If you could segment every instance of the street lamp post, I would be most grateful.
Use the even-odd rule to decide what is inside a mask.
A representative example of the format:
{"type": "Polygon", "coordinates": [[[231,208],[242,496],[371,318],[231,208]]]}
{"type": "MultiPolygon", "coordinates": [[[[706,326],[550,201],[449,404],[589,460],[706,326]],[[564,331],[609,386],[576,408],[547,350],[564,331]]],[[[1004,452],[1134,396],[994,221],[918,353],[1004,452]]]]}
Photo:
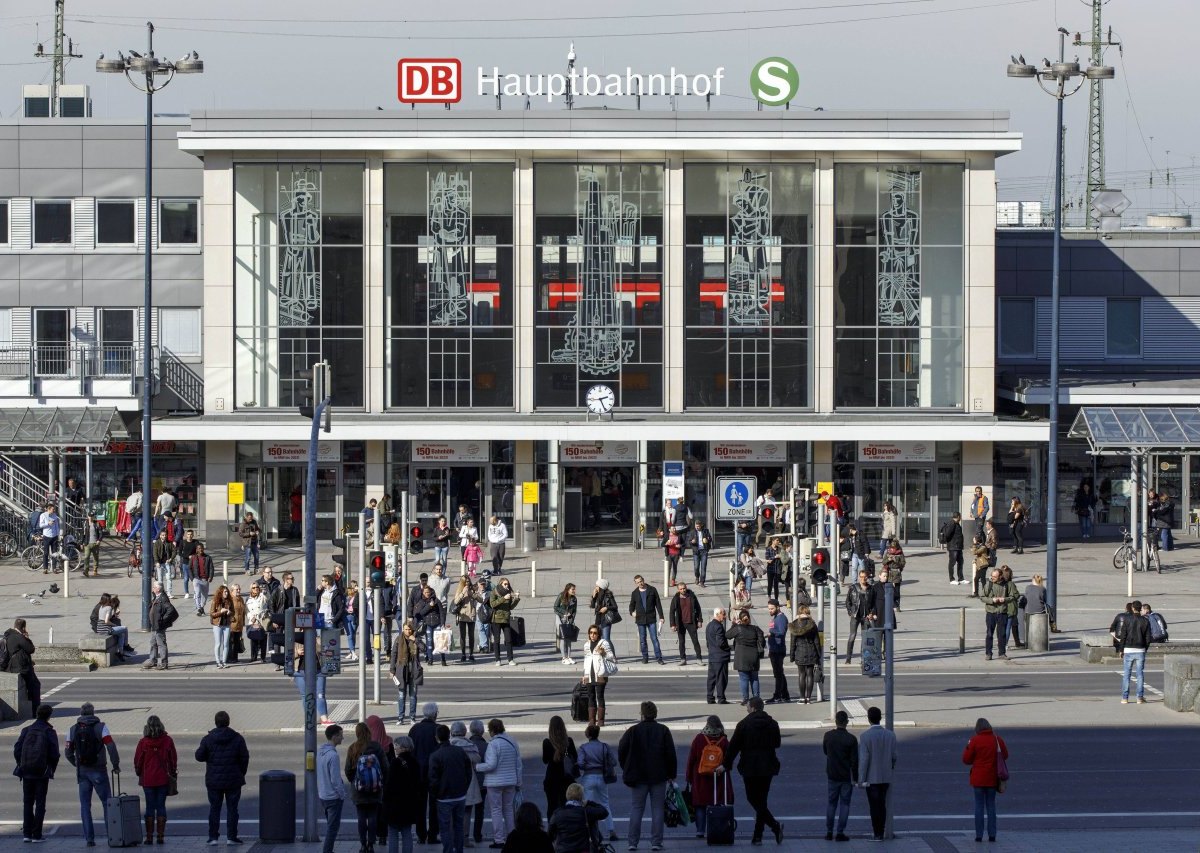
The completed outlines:
{"type": "Polygon", "coordinates": [[[152,262],[153,178],[153,93],[169,84],[176,74],[202,73],[205,66],[194,51],[174,62],[156,58],[153,49],[154,24],[147,22],[147,53],[143,56],[131,50],[129,57],[120,52],[117,59],[106,59],[102,53],[96,63],[96,71],[103,73],[123,73],[134,87],[146,94],[145,136],[144,284],[142,338],[142,468],[141,485],[143,496],[140,540],[142,544],[142,593],[141,624],[143,630],[149,630],[149,612],[151,593],[152,526],[151,483],[152,404],[153,392],[151,347],[152,329],[152,262]]]}
{"type": "Polygon", "coordinates": [[[1077,60],[1068,62],[1065,58],[1065,41],[1068,31],[1059,27],[1059,60],[1053,63],[1045,58],[1040,69],[1026,62],[1023,56],[1013,58],[1006,71],[1009,77],[1036,80],[1042,90],[1056,99],[1054,210],[1052,248],[1050,384],[1046,528],[1047,557],[1046,580],[1048,605],[1052,610],[1057,607],[1058,580],[1057,575],[1057,552],[1058,540],[1057,517],[1058,466],[1060,261],[1061,237],[1063,154],[1063,103],[1065,98],[1077,92],[1086,80],[1112,79],[1116,74],[1110,66],[1091,65],[1084,71],[1077,60]]]}

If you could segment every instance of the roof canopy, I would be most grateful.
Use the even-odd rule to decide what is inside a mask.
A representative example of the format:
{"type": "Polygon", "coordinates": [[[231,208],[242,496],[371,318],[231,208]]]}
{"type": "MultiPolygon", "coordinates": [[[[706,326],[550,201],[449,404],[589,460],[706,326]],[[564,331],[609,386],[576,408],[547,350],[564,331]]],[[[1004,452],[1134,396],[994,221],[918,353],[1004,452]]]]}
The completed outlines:
{"type": "Polygon", "coordinates": [[[115,429],[123,430],[123,422],[115,408],[44,408],[28,409],[0,409],[0,445],[15,447],[105,447],[115,429]]]}
{"type": "Polygon", "coordinates": [[[1068,433],[1071,438],[1085,438],[1094,453],[1116,455],[1131,455],[1149,452],[1200,449],[1200,407],[1082,407],[1068,433]]]}

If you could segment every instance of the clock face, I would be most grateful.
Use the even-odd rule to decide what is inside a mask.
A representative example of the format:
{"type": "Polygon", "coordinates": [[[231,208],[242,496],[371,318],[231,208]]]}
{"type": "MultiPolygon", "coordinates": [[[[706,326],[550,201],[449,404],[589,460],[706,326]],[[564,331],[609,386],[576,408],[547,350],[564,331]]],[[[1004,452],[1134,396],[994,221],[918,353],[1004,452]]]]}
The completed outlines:
{"type": "Polygon", "coordinates": [[[615,393],[608,385],[597,384],[588,389],[585,399],[588,411],[593,414],[606,414],[612,411],[615,405],[615,393]]]}

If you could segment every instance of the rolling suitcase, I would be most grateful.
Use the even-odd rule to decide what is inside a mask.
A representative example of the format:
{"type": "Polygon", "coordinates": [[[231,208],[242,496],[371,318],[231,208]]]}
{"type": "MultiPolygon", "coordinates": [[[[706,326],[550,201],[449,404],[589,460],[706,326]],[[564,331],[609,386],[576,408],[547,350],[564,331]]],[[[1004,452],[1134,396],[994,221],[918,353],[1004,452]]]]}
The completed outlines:
{"type": "Polygon", "coordinates": [[[716,805],[717,797],[718,780],[721,780],[720,788],[722,795],[720,799],[724,800],[726,787],[724,783],[724,774],[714,774],[714,805],[708,807],[706,817],[706,841],[709,846],[733,846],[736,828],[736,821],[733,807],[727,804],[716,805]]]}
{"type": "Polygon", "coordinates": [[[111,775],[112,783],[112,792],[107,802],[105,812],[108,847],[124,847],[140,845],[142,838],[142,827],[140,797],[134,794],[124,795],[121,792],[119,772],[111,775]]]}
{"type": "Polygon", "coordinates": [[[509,622],[510,630],[511,644],[513,648],[520,648],[526,645],[525,623],[523,617],[519,616],[510,616],[509,622]]]}
{"type": "Polygon", "coordinates": [[[573,689],[571,699],[571,716],[574,722],[585,722],[589,720],[589,696],[587,686],[581,682],[577,682],[573,689]]]}

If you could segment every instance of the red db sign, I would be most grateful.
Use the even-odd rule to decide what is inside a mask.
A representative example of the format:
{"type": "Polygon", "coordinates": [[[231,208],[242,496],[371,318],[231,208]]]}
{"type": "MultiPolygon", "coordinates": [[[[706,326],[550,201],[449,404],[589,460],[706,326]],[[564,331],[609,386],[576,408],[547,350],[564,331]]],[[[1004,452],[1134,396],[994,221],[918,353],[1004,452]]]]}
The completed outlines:
{"type": "Polygon", "coordinates": [[[398,60],[398,101],[405,103],[455,103],[461,101],[462,91],[461,61],[451,58],[419,58],[398,60]]]}

